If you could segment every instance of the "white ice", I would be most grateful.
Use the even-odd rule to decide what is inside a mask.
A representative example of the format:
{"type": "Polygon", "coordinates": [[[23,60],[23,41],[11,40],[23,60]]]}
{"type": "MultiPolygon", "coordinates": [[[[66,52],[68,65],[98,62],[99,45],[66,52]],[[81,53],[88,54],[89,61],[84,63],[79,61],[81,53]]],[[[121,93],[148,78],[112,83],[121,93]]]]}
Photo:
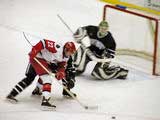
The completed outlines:
{"type": "Polygon", "coordinates": [[[94,62],[89,63],[86,71],[83,75],[76,78],[76,85],[73,91],[78,95],[78,99],[83,103],[87,105],[98,105],[98,109],[92,110],[85,110],[74,100],[66,99],[62,97],[62,87],[53,79],[52,94],[52,102],[57,106],[56,111],[46,112],[40,110],[41,97],[34,97],[30,95],[35,86],[36,79],[33,84],[17,97],[20,103],[14,104],[5,101],[5,98],[15,84],[19,82],[24,76],[28,61],[28,53],[31,47],[24,38],[22,31],[26,32],[32,44],[34,44],[41,38],[45,38],[57,41],[62,41],[73,40],[71,32],[63,25],[57,16],[57,14],[61,15],[74,32],[78,27],[91,24],[96,26],[102,18],[103,4],[97,0],[0,0],[0,72],[1,78],[0,83],[0,120],[72,120],[111,120],[113,116],[117,120],[160,120],[160,78],[158,77],[152,76],[142,72],[131,69],[127,80],[114,80],[104,81],[94,80],[90,75],[94,62]]]}

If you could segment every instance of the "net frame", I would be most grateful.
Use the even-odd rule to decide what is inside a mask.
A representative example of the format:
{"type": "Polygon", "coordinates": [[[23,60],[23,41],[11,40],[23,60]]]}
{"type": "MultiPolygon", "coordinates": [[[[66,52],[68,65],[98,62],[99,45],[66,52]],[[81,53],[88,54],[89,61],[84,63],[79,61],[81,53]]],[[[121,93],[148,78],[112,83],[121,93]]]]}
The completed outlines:
{"type": "Polygon", "coordinates": [[[124,6],[120,7],[118,7],[110,5],[105,5],[103,9],[103,20],[106,20],[107,16],[107,10],[110,9],[118,10],[119,11],[130,14],[144,18],[151,20],[155,22],[155,29],[154,36],[154,40],[153,55],[148,55],[150,54],[140,51],[133,50],[123,49],[117,49],[117,54],[121,54],[134,55],[140,57],[142,57],[146,59],[152,60],[153,62],[152,67],[153,65],[152,70],[152,74],[155,75],[160,75],[160,70],[156,66],[160,66],[160,65],[158,65],[158,42],[159,36],[158,38],[159,33],[158,35],[159,27],[159,19],[155,17],[151,17],[151,16],[140,13],[133,11],[125,9],[125,7],[124,6]]]}

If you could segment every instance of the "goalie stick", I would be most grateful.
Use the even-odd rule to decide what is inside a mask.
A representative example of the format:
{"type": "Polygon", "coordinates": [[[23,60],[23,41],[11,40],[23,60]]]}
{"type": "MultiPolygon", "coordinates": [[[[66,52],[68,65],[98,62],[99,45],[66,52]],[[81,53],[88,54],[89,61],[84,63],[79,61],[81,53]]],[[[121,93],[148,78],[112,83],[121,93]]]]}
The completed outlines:
{"type": "MultiPolygon", "coordinates": [[[[62,86],[65,91],[75,100],[79,103],[79,105],[83,107],[85,109],[98,109],[98,106],[90,106],[83,103],[76,97],[72,94],[74,93],[72,93],[62,84],[58,81],[56,80],[58,84],[62,86]]],[[[43,69],[52,77],[55,78],[55,74],[54,74],[47,69],[47,68],[43,66],[43,64],[35,57],[34,59],[42,68],[43,69]]],[[[23,34],[28,43],[33,47],[33,46],[27,38],[24,32],[23,33],[23,34]]]]}

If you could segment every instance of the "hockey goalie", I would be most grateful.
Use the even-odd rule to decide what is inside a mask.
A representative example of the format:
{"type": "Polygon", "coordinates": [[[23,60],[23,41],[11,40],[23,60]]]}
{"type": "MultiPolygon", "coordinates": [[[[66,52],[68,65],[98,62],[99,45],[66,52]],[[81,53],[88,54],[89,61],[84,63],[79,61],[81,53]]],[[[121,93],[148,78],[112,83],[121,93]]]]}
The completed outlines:
{"type": "Polygon", "coordinates": [[[102,21],[98,26],[94,26],[90,25],[78,28],[74,34],[75,35],[73,35],[76,41],[76,42],[80,44],[80,46],[76,53],[73,57],[74,62],[76,69],[76,75],[80,75],[81,74],[85,71],[87,64],[91,61],[97,61],[97,62],[91,74],[94,78],[102,80],[117,79],[126,79],[126,78],[128,74],[128,70],[116,65],[111,65],[112,58],[113,60],[115,56],[116,44],[116,43],[110,31],[108,31],[108,22],[106,21],[102,21]]]}

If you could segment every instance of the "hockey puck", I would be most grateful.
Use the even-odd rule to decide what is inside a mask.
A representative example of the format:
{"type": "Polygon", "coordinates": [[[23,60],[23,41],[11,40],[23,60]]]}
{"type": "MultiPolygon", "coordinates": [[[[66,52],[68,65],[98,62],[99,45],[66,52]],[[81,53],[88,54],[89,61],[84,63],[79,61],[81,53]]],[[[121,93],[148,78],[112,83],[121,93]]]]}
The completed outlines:
{"type": "Polygon", "coordinates": [[[88,109],[88,106],[85,106],[85,109],[88,109]]]}
{"type": "Polygon", "coordinates": [[[116,119],[116,117],[114,116],[112,116],[112,119],[116,119]]]}

